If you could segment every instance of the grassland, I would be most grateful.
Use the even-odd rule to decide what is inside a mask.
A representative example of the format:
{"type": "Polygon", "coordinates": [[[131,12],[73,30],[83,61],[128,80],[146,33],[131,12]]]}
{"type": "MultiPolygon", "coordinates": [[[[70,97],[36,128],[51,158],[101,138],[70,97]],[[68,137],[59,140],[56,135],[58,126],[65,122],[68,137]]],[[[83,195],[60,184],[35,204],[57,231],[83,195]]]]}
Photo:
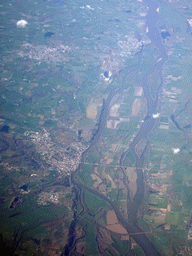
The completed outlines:
{"type": "Polygon", "coordinates": [[[150,196],[149,199],[149,203],[153,205],[155,206],[153,207],[163,208],[167,208],[167,203],[168,205],[167,199],[163,198],[160,198],[156,196],[150,196]]]}
{"type": "Polygon", "coordinates": [[[93,194],[86,191],[84,191],[84,201],[87,207],[93,215],[94,214],[99,210],[99,209],[104,208],[109,205],[108,204],[105,200],[104,200],[98,196],[93,194]]]}
{"type": "Polygon", "coordinates": [[[87,244],[86,249],[86,254],[87,256],[92,255],[99,255],[99,251],[98,251],[96,239],[95,226],[93,223],[89,223],[88,225],[87,223],[86,230],[86,246],[87,244]]]}
{"type": "Polygon", "coordinates": [[[82,182],[88,186],[92,187],[94,183],[94,181],[90,175],[92,172],[92,165],[86,165],[83,171],[84,172],[81,172],[79,176],[82,182]]]}

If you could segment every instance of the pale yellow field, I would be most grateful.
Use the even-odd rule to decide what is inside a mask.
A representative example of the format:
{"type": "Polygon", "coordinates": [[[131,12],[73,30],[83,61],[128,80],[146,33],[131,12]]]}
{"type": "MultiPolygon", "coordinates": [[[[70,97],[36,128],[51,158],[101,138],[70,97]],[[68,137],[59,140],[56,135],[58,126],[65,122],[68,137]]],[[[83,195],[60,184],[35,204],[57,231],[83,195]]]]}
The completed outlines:
{"type": "Polygon", "coordinates": [[[96,118],[97,114],[97,105],[92,103],[88,105],[87,110],[87,118],[94,119],[96,118]]]}
{"type": "Polygon", "coordinates": [[[119,113],[120,104],[114,104],[110,109],[110,116],[114,116],[115,117],[119,115],[118,111],[119,113]]]}
{"type": "Polygon", "coordinates": [[[113,180],[109,174],[107,174],[106,177],[110,180],[111,184],[111,188],[117,188],[117,187],[113,180]]]}
{"type": "Polygon", "coordinates": [[[117,125],[121,122],[117,120],[108,120],[107,123],[107,128],[112,129],[116,129],[117,125]]]}
{"type": "Polygon", "coordinates": [[[143,87],[139,86],[137,86],[135,87],[134,96],[138,96],[141,97],[143,93],[143,87]]]}
{"type": "Polygon", "coordinates": [[[95,189],[98,185],[99,186],[100,183],[101,185],[102,181],[98,175],[92,173],[91,175],[90,173],[90,175],[95,182],[93,186],[95,189]]]}
{"type": "Polygon", "coordinates": [[[108,210],[107,217],[107,228],[112,231],[120,234],[128,234],[126,230],[122,225],[118,223],[118,220],[116,215],[114,211],[115,210],[110,210],[109,212],[108,210]]]}
{"type": "Polygon", "coordinates": [[[141,109],[141,99],[140,98],[136,98],[133,103],[132,108],[132,114],[133,116],[137,116],[139,113],[141,109]]]}
{"type": "Polygon", "coordinates": [[[89,104],[87,108],[86,113],[87,118],[94,119],[96,118],[98,111],[98,107],[101,106],[102,106],[102,100],[101,98],[97,99],[92,98],[92,99],[89,104]]]}
{"type": "Polygon", "coordinates": [[[129,180],[129,184],[128,184],[131,194],[132,197],[134,197],[137,191],[137,185],[136,181],[137,179],[137,175],[135,171],[135,168],[129,167],[126,169],[126,173],[129,180]]]}

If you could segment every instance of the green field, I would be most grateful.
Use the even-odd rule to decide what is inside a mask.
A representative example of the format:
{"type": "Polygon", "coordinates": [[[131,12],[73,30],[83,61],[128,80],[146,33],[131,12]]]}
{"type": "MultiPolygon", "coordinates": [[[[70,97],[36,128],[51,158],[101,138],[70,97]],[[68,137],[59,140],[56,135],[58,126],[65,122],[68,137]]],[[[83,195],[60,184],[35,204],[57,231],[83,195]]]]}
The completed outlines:
{"type": "Polygon", "coordinates": [[[130,121],[124,121],[118,124],[117,127],[118,131],[117,129],[117,134],[122,134],[126,133],[127,135],[131,135],[137,130],[136,128],[139,122],[139,118],[137,117],[134,117],[130,118],[130,121]]]}
{"type": "Polygon", "coordinates": [[[100,208],[104,208],[109,205],[108,204],[108,203],[103,199],[98,196],[91,193],[85,190],[84,193],[84,201],[87,207],[91,212],[93,214],[95,214],[100,208]]]}
{"type": "Polygon", "coordinates": [[[86,243],[86,254],[87,256],[92,255],[99,255],[99,253],[96,240],[95,225],[92,223],[88,223],[86,227],[86,239],[85,237],[86,243]]]}
{"type": "Polygon", "coordinates": [[[89,163],[93,163],[98,159],[99,155],[97,151],[93,151],[95,152],[92,152],[88,155],[86,159],[89,163]]]}
{"type": "Polygon", "coordinates": [[[154,204],[154,207],[163,208],[167,208],[168,201],[166,201],[168,200],[164,198],[160,198],[156,196],[150,196],[149,198],[149,202],[150,204],[154,204]]]}
{"type": "Polygon", "coordinates": [[[179,221],[180,213],[178,212],[170,212],[168,213],[167,213],[165,221],[168,223],[166,224],[177,226],[179,221]]]}
{"type": "Polygon", "coordinates": [[[94,183],[94,181],[90,175],[92,172],[92,165],[86,165],[83,171],[83,172],[80,173],[79,176],[82,182],[88,186],[92,187],[94,183]]]}

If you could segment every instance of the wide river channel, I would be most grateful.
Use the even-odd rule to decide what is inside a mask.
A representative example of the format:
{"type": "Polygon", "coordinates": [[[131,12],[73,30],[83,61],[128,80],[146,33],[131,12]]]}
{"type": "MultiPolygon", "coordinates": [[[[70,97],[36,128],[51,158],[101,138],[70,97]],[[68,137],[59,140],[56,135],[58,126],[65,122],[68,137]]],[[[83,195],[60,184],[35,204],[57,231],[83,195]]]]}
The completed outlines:
{"type": "MultiPolygon", "coordinates": [[[[146,25],[148,29],[147,35],[150,40],[152,45],[159,50],[160,53],[151,68],[142,78],[142,84],[144,93],[147,103],[148,113],[137,134],[132,142],[123,154],[121,158],[123,163],[123,159],[130,150],[134,155],[136,159],[137,185],[137,192],[130,208],[128,221],[124,219],[120,211],[114,202],[96,190],[85,185],[76,180],[76,175],[83,170],[87,154],[89,153],[98,142],[106,126],[106,122],[108,117],[110,104],[111,101],[120,88],[114,89],[109,95],[106,101],[104,102],[97,131],[94,136],[87,150],[82,155],[80,164],[76,172],[71,175],[71,181],[77,188],[89,190],[88,191],[99,196],[110,203],[116,214],[119,221],[142,249],[147,256],[156,256],[161,255],[154,246],[150,240],[138,225],[137,220],[138,211],[143,201],[145,189],[143,170],[145,161],[145,149],[140,157],[135,153],[135,146],[143,139],[147,140],[147,136],[157,123],[157,119],[153,118],[153,115],[156,111],[158,102],[159,92],[162,87],[163,81],[162,69],[164,64],[168,57],[161,38],[160,32],[157,26],[158,16],[158,2],[151,0],[142,0],[147,5],[148,9],[146,17],[146,25]],[[161,83],[156,93],[156,98],[152,98],[151,89],[148,82],[148,77],[156,71],[161,79],[161,83]]],[[[76,221],[76,216],[74,210],[74,220],[71,225],[69,232],[71,232],[71,237],[65,251],[65,255],[70,255],[70,249],[74,241],[73,233],[76,221]]]]}

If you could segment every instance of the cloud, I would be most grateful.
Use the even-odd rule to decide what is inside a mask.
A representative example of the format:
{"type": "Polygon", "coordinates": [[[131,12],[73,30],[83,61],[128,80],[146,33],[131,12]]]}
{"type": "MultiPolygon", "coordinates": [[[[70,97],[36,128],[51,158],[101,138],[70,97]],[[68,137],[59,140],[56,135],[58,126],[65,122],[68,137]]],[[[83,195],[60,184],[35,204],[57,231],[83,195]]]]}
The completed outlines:
{"type": "Polygon", "coordinates": [[[90,5],[86,5],[87,8],[91,10],[93,10],[95,9],[90,6],[90,5]]]}
{"type": "Polygon", "coordinates": [[[152,117],[155,118],[155,119],[160,117],[160,113],[155,113],[157,114],[153,114],[152,117]]]}
{"type": "Polygon", "coordinates": [[[180,149],[178,148],[172,148],[173,154],[176,154],[180,152],[180,149]]]}
{"type": "Polygon", "coordinates": [[[28,23],[26,20],[21,20],[17,21],[16,25],[17,25],[18,28],[25,28],[28,23]]]}

